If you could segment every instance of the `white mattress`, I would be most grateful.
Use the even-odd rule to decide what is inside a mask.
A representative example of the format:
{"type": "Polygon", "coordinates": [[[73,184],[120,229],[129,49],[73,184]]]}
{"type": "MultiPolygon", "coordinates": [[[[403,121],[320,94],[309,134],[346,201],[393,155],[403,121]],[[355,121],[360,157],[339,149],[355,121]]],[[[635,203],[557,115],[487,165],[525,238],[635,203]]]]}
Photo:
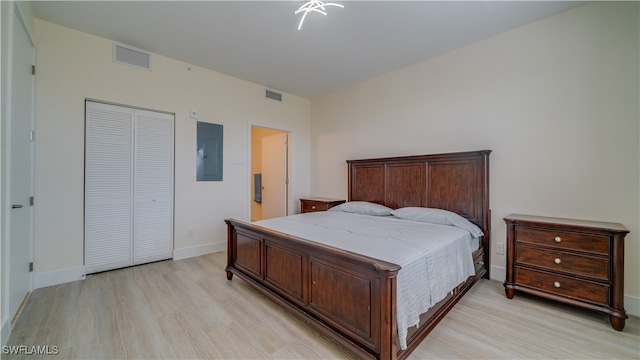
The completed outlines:
{"type": "Polygon", "coordinates": [[[419,316],[445,297],[452,290],[470,276],[475,275],[472,253],[478,247],[479,241],[466,230],[450,226],[424,223],[398,219],[391,216],[385,217],[365,215],[335,211],[309,213],[259,221],[254,224],[281,232],[396,264],[402,267],[397,276],[397,312],[398,334],[401,350],[406,348],[407,328],[420,324],[419,316]]]}

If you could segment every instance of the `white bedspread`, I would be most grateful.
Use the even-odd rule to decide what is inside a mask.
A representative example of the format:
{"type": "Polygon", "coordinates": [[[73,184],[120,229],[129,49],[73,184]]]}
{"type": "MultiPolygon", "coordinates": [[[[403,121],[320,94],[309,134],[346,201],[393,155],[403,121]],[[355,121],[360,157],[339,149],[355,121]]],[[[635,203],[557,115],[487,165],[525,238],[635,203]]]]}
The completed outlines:
{"type": "Polygon", "coordinates": [[[254,222],[254,224],[313,241],[396,264],[402,267],[397,276],[397,312],[398,334],[401,349],[406,349],[407,328],[419,324],[419,316],[445,297],[454,288],[475,273],[472,255],[473,251],[478,248],[478,239],[472,237],[468,231],[451,226],[423,223],[388,217],[373,216],[333,211],[308,213],[254,222]]]}

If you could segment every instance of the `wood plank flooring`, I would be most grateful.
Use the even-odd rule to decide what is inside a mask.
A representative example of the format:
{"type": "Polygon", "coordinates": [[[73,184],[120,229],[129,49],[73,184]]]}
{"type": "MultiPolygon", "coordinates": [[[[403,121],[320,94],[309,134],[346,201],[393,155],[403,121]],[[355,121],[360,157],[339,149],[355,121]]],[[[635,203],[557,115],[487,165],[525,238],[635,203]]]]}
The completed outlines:
{"type": "MultiPolygon", "coordinates": [[[[218,253],[177,261],[166,261],[98,274],[84,280],[35,290],[31,295],[8,340],[8,346],[57,346],[58,356],[2,355],[3,359],[34,359],[38,358],[85,359],[348,359],[355,358],[263,296],[236,277],[228,282],[225,275],[226,253],[218,253]]],[[[640,359],[640,319],[633,317],[629,319],[623,332],[612,330],[606,316],[519,294],[512,300],[506,299],[500,282],[480,280],[431,333],[409,359],[640,359]]]]}

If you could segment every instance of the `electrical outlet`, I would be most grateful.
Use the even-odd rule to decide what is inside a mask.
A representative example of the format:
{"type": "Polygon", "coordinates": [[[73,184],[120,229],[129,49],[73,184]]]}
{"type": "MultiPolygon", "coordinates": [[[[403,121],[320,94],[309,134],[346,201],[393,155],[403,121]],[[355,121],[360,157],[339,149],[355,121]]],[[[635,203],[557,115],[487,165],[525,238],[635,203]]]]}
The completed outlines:
{"type": "Polygon", "coordinates": [[[496,254],[503,255],[504,255],[504,243],[496,243],[496,251],[495,249],[496,254]]]}
{"type": "Polygon", "coordinates": [[[187,238],[193,238],[193,230],[194,229],[191,228],[187,229],[187,238]]]}

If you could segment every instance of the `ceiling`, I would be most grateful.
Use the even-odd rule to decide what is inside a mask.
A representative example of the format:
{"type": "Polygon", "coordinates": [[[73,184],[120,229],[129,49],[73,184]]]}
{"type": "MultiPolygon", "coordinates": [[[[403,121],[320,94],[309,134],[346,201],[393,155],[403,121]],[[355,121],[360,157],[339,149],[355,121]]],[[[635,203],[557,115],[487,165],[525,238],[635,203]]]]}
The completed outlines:
{"type": "Polygon", "coordinates": [[[574,1],[358,1],[331,0],[343,4],[344,8],[326,7],[327,16],[311,12],[305,20],[301,30],[297,30],[302,14],[293,14],[305,1],[30,1],[34,17],[159,54],[305,98],[314,98],[356,83],[429,58],[585,3],[574,1]]]}

